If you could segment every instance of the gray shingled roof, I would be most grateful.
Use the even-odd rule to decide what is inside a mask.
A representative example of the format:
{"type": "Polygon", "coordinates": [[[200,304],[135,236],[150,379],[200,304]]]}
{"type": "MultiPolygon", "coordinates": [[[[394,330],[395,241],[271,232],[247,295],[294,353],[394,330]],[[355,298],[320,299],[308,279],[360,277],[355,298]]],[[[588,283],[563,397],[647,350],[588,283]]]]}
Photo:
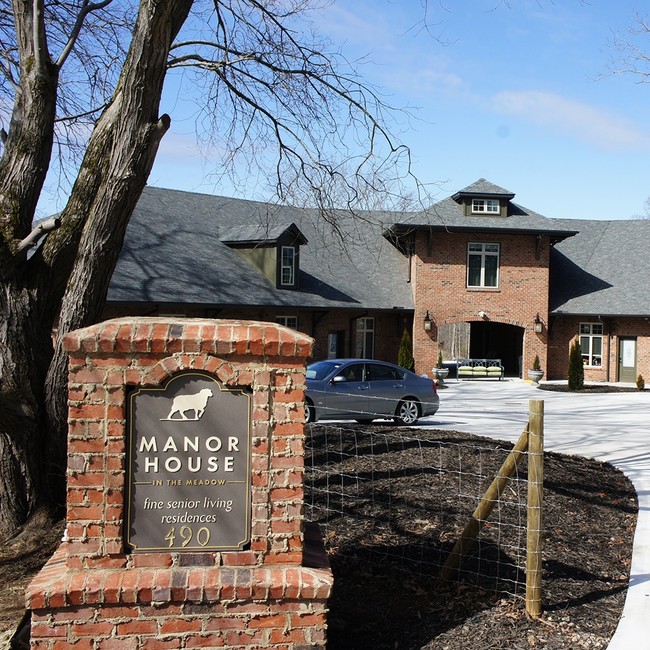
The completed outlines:
{"type": "Polygon", "coordinates": [[[514,198],[515,194],[495,184],[490,182],[483,178],[480,178],[479,180],[464,188],[455,193],[452,197],[455,199],[464,195],[469,196],[498,196],[511,199],[514,198]]]}
{"type": "Polygon", "coordinates": [[[108,302],[137,302],[141,303],[248,306],[280,306],[315,309],[341,308],[371,309],[414,308],[407,261],[380,233],[392,215],[379,213],[363,213],[361,221],[354,221],[344,213],[340,215],[345,244],[315,211],[181,191],[147,187],[140,198],[127,230],[123,249],[109,287],[108,302]],[[295,224],[309,242],[300,248],[300,290],[279,290],[245,259],[221,240],[233,237],[238,240],[263,231],[268,236],[275,237],[290,224],[295,224]]]}
{"type": "Polygon", "coordinates": [[[580,231],[577,235],[557,244],[551,255],[551,278],[550,309],[552,313],[561,314],[615,316],[650,316],[650,266],[648,262],[650,235],[650,220],[621,220],[603,221],[566,219],[557,221],[565,226],[580,231]]]}
{"type": "MultiPolygon", "coordinates": [[[[341,212],[338,236],[317,211],[159,188],[146,187],[128,227],[124,246],[109,288],[108,302],[248,306],[281,306],[312,309],[348,308],[356,309],[414,308],[406,258],[380,234],[383,230],[395,234],[422,227],[435,229],[548,233],[556,243],[551,255],[550,311],[555,314],[650,316],[650,265],[647,261],[650,238],[650,220],[603,221],[550,219],[515,204],[512,217],[465,217],[459,204],[450,197],[419,213],[364,213],[356,220],[341,212]],[[224,241],[273,241],[293,225],[305,236],[307,243],[300,248],[300,290],[279,290],[224,241]]],[[[501,195],[508,192],[481,179],[481,192],[493,189],[501,195]]],[[[474,183],[460,193],[478,188],[474,183]]]]}
{"type": "Polygon", "coordinates": [[[462,205],[453,198],[463,195],[497,195],[507,199],[512,198],[514,194],[483,179],[479,180],[453,196],[436,203],[426,210],[408,215],[391,226],[390,232],[396,235],[402,235],[414,229],[429,229],[435,231],[453,231],[492,232],[542,234],[550,236],[552,241],[558,241],[575,234],[576,230],[560,224],[558,220],[548,218],[529,209],[510,201],[509,216],[496,216],[488,215],[466,216],[462,205]]]}

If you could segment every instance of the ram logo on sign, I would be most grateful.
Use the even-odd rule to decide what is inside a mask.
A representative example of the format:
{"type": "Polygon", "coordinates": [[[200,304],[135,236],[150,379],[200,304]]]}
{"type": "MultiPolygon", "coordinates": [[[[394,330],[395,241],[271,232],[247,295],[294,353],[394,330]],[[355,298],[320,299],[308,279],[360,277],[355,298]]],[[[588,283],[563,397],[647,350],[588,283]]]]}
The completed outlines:
{"type": "Polygon", "coordinates": [[[199,420],[204,414],[208,399],[213,396],[212,390],[205,388],[197,393],[189,395],[177,395],[173,400],[170,412],[167,417],[160,421],[171,421],[177,413],[179,416],[177,419],[189,421],[194,420],[199,420]],[[188,418],[185,413],[189,411],[194,411],[194,418],[188,418]]]}

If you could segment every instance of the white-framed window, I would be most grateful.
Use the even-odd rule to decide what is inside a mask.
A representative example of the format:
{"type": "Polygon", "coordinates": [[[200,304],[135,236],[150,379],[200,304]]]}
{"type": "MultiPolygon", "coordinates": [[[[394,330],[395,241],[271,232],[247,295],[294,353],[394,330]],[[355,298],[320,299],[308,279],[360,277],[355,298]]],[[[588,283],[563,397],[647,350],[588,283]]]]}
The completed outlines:
{"type": "Polygon", "coordinates": [[[298,329],[298,318],[295,316],[277,316],[275,320],[277,324],[283,325],[289,328],[296,330],[298,329]]]}
{"type": "Polygon", "coordinates": [[[468,247],[467,276],[467,286],[474,288],[494,288],[498,287],[499,279],[499,265],[500,245],[497,243],[475,243],[469,242],[468,247]]]}
{"type": "Polygon", "coordinates": [[[473,199],[471,209],[472,213],[493,214],[498,214],[500,211],[500,203],[498,199],[473,199]]]}
{"type": "Polygon", "coordinates": [[[280,281],[282,286],[293,286],[295,283],[295,275],[296,253],[295,248],[290,246],[281,246],[281,258],[280,281]]]}
{"type": "Polygon", "coordinates": [[[370,317],[364,317],[357,319],[356,336],[356,354],[357,358],[365,358],[372,359],[374,355],[374,318],[370,317]]]}
{"type": "Polygon", "coordinates": [[[603,327],[602,323],[580,323],[580,346],[582,355],[583,365],[590,367],[602,367],[603,341],[603,327]]]}

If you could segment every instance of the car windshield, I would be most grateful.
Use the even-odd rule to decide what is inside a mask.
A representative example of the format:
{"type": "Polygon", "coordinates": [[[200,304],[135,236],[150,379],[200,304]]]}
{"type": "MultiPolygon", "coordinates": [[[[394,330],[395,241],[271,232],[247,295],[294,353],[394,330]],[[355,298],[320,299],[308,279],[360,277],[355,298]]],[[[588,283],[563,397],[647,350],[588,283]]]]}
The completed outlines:
{"type": "Polygon", "coordinates": [[[308,366],[306,372],[306,379],[321,380],[328,376],[331,372],[342,365],[341,363],[330,361],[320,361],[322,362],[317,362],[308,366]]]}

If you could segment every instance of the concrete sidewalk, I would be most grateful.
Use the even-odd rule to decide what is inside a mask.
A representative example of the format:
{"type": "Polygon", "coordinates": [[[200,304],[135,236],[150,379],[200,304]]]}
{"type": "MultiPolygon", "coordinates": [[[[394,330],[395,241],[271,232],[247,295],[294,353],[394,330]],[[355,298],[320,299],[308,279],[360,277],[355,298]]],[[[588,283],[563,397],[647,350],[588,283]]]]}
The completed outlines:
{"type": "Polygon", "coordinates": [[[650,618],[650,392],[638,392],[583,394],[543,391],[522,380],[508,379],[501,381],[465,381],[447,380],[445,389],[440,391],[440,410],[434,417],[422,419],[420,425],[484,435],[514,442],[519,436],[528,419],[529,399],[544,399],[545,449],[570,454],[576,454],[610,463],[625,473],[633,483],[638,495],[639,513],[635,535],[629,587],[621,620],[607,650],[650,650],[650,636],[646,627],[650,618]]]}

